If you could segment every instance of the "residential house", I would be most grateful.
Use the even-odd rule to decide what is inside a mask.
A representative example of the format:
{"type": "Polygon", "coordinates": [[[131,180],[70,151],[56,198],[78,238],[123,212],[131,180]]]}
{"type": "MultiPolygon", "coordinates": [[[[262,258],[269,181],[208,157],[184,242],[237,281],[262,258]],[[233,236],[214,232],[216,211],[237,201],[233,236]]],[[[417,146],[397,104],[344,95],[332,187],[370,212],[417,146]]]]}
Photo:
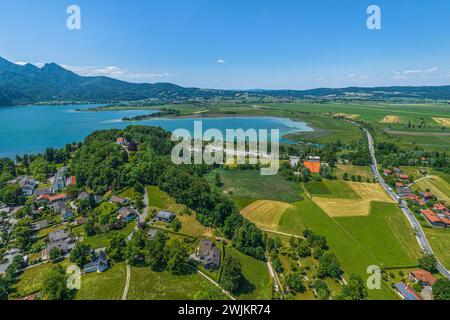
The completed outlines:
{"type": "Polygon", "coordinates": [[[410,176],[405,174],[400,174],[399,177],[399,179],[406,181],[409,181],[410,180],[410,176]]]}
{"type": "Polygon", "coordinates": [[[69,238],[69,233],[63,229],[62,229],[51,232],[48,236],[50,241],[51,242],[55,242],[64,240],[69,238]]]}
{"type": "Polygon", "coordinates": [[[60,194],[52,196],[48,195],[42,195],[36,198],[36,200],[41,201],[39,200],[44,200],[48,202],[53,203],[61,200],[65,200],[67,199],[67,195],[65,194],[60,194]]]}
{"type": "Polygon", "coordinates": [[[127,207],[122,207],[118,212],[120,220],[121,219],[123,219],[128,222],[134,220],[135,220],[138,215],[138,213],[134,208],[130,206],[125,206],[127,207]]]}
{"type": "Polygon", "coordinates": [[[60,253],[64,255],[68,253],[73,249],[74,245],[74,244],[70,238],[66,238],[66,239],[50,242],[47,246],[47,248],[42,251],[42,258],[43,260],[47,260],[50,258],[50,254],[51,250],[55,248],[59,249],[60,253]]]}
{"type": "Polygon", "coordinates": [[[410,280],[416,283],[420,283],[423,286],[433,286],[434,284],[437,280],[431,273],[425,270],[420,269],[418,270],[412,271],[409,276],[410,280]]]}
{"type": "Polygon", "coordinates": [[[448,210],[446,206],[447,205],[445,205],[441,203],[438,203],[433,206],[433,210],[440,213],[444,213],[448,210]]]}
{"type": "Polygon", "coordinates": [[[117,205],[125,205],[129,203],[130,201],[129,199],[115,195],[110,198],[110,202],[117,205]]]}
{"type": "Polygon", "coordinates": [[[164,211],[161,211],[157,214],[156,219],[159,221],[169,223],[174,219],[176,215],[173,213],[164,211]]]}
{"type": "Polygon", "coordinates": [[[40,189],[35,189],[33,194],[37,197],[45,195],[50,196],[52,195],[52,191],[51,188],[42,188],[40,189]]]}
{"type": "Polygon", "coordinates": [[[423,209],[425,210],[421,210],[422,215],[426,218],[431,225],[437,227],[445,227],[446,225],[446,221],[442,221],[444,220],[436,213],[429,209],[423,209]]]}
{"type": "Polygon", "coordinates": [[[409,187],[398,187],[397,190],[397,194],[398,192],[399,196],[405,197],[413,193],[413,190],[409,187]]]}
{"type": "Polygon", "coordinates": [[[109,266],[108,260],[106,254],[104,250],[98,250],[97,252],[95,251],[92,252],[92,261],[89,263],[83,266],[83,269],[85,273],[89,273],[96,272],[101,273],[107,270],[109,266]]]}
{"type": "Polygon", "coordinates": [[[116,143],[121,146],[126,146],[128,145],[128,141],[124,138],[122,137],[120,137],[116,139],[116,143]]]}
{"type": "Polygon", "coordinates": [[[395,286],[396,291],[400,294],[404,301],[405,300],[422,300],[422,299],[412,288],[407,285],[406,285],[403,283],[397,283],[395,286]]]}
{"type": "Polygon", "coordinates": [[[196,252],[196,256],[203,264],[206,269],[218,269],[220,266],[220,260],[221,252],[210,239],[205,239],[201,240],[198,248],[196,252]]]}
{"type": "Polygon", "coordinates": [[[44,220],[39,221],[32,224],[32,228],[34,231],[38,231],[44,229],[48,227],[48,222],[45,218],[44,220]]]}
{"type": "Polygon", "coordinates": [[[75,186],[77,184],[76,179],[76,177],[74,176],[71,176],[67,177],[65,184],[66,186],[73,185],[75,186]]]}
{"type": "Polygon", "coordinates": [[[87,192],[84,191],[79,194],[77,199],[79,200],[90,201],[91,194],[87,192]]]}
{"type": "Polygon", "coordinates": [[[388,169],[384,169],[386,170],[383,170],[383,174],[386,176],[388,176],[392,174],[392,171],[388,169]]]}
{"type": "Polygon", "coordinates": [[[291,166],[291,167],[296,168],[298,164],[300,161],[300,157],[290,156],[289,159],[291,166]]]}
{"type": "Polygon", "coordinates": [[[59,192],[61,190],[65,187],[65,174],[68,170],[68,168],[69,167],[65,166],[61,168],[60,168],[56,174],[52,185],[52,189],[53,193],[59,192]]]}
{"type": "Polygon", "coordinates": [[[420,192],[420,194],[423,198],[425,202],[426,201],[433,200],[434,198],[433,194],[430,192],[420,192]]]}
{"type": "Polygon", "coordinates": [[[33,195],[34,188],[36,187],[37,183],[35,179],[29,176],[19,176],[14,179],[8,182],[8,183],[13,184],[17,184],[21,187],[23,195],[25,196],[29,196],[33,195]]]}

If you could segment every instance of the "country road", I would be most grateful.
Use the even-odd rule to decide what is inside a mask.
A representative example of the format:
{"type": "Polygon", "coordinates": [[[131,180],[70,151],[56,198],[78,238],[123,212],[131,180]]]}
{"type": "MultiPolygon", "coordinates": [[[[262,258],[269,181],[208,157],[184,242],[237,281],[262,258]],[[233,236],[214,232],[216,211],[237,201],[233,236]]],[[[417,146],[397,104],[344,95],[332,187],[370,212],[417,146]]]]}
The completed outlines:
{"type": "MultiPolygon", "coordinates": [[[[363,129],[367,136],[368,140],[369,148],[372,160],[371,168],[374,176],[377,181],[385,190],[399,206],[402,211],[407,218],[415,232],[417,240],[424,253],[432,254],[436,257],[437,261],[437,268],[440,273],[448,279],[450,280],[450,273],[435,255],[419,222],[409,208],[405,200],[401,199],[393,190],[392,188],[388,186],[380,174],[378,170],[378,165],[374,146],[374,142],[371,134],[367,129],[363,128],[363,129]]],[[[359,125],[353,122],[353,123],[359,126],[359,125]]]]}

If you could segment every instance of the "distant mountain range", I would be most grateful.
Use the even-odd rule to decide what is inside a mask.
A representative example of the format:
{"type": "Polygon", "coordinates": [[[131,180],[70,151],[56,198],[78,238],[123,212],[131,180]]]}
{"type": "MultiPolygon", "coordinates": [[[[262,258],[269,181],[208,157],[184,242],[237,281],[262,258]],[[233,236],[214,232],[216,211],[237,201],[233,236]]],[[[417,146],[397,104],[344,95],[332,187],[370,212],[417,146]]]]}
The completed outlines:
{"type": "Polygon", "coordinates": [[[41,69],[31,64],[19,65],[10,62],[0,57],[0,106],[5,106],[44,103],[113,103],[142,100],[147,102],[162,103],[172,103],[195,102],[218,100],[255,101],[269,99],[291,100],[304,98],[315,99],[380,100],[403,99],[429,99],[450,100],[450,86],[416,87],[392,87],[362,88],[356,87],[336,89],[325,88],[306,90],[223,90],[187,88],[168,83],[143,84],[131,83],[106,77],[83,77],[65,69],[54,63],[45,64],[41,69]]]}

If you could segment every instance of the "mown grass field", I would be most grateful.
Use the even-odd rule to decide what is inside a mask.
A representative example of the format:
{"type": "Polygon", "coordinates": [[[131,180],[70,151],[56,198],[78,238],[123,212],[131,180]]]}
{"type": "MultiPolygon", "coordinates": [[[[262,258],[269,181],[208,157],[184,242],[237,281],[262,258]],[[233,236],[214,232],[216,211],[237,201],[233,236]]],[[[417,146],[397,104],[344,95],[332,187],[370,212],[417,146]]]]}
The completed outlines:
{"type": "Polygon", "coordinates": [[[226,246],[224,252],[225,256],[230,255],[238,259],[241,263],[244,280],[238,292],[234,294],[239,300],[270,300],[272,297],[272,281],[266,263],[246,255],[231,247],[226,246]]]}
{"type": "Polygon", "coordinates": [[[423,229],[436,255],[445,266],[448,269],[450,269],[450,229],[437,229],[428,227],[423,229]]]}
{"type": "Polygon", "coordinates": [[[81,276],[81,288],[77,292],[75,298],[77,300],[121,300],[126,280],[126,266],[125,262],[115,264],[108,270],[102,273],[92,273],[81,276]]]}
{"type": "Polygon", "coordinates": [[[168,271],[156,272],[147,267],[143,268],[132,267],[130,285],[128,293],[128,300],[194,300],[199,292],[213,293],[225,300],[228,299],[220,291],[217,287],[197,273],[193,272],[192,274],[176,276],[170,274],[168,271]]]}
{"type": "Polygon", "coordinates": [[[276,230],[280,219],[284,212],[287,210],[294,208],[291,204],[283,202],[276,201],[262,200],[257,200],[241,210],[241,214],[248,219],[256,224],[258,227],[271,230],[276,230]]]}
{"type": "Polygon", "coordinates": [[[327,197],[331,198],[352,199],[361,199],[360,195],[352,188],[349,182],[337,180],[324,180],[322,181],[310,181],[306,183],[303,183],[303,187],[308,193],[311,197],[327,197]]]}
{"type": "Polygon", "coordinates": [[[83,243],[90,245],[93,249],[107,247],[109,244],[109,234],[114,233],[120,233],[127,237],[128,235],[132,233],[135,227],[135,222],[129,222],[124,229],[111,231],[108,233],[101,233],[91,236],[87,236],[83,226],[79,226],[73,229],[72,228],[72,232],[77,235],[83,237],[83,243]]]}
{"type": "Polygon", "coordinates": [[[300,191],[297,183],[287,181],[282,175],[268,176],[261,176],[261,172],[258,170],[231,170],[217,169],[212,171],[209,176],[211,181],[217,172],[220,175],[223,186],[218,189],[232,197],[247,198],[258,200],[260,199],[287,202],[293,202],[301,200],[300,191]]]}

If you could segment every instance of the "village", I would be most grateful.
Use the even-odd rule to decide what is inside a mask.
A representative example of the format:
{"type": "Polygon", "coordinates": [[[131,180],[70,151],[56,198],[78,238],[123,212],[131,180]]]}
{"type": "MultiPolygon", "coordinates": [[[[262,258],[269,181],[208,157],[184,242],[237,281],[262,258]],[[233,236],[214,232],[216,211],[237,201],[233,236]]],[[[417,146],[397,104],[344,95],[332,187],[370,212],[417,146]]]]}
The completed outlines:
{"type": "MultiPolygon", "coordinates": [[[[386,181],[391,188],[395,189],[398,195],[406,201],[413,211],[422,221],[426,221],[429,226],[437,228],[446,228],[450,227],[450,210],[448,204],[443,201],[441,201],[429,190],[419,190],[415,187],[415,183],[410,175],[406,173],[400,168],[392,168],[390,169],[384,169],[382,173],[386,177],[386,181]]],[[[422,171],[423,176],[419,179],[427,179],[427,171],[422,171]]]]}

